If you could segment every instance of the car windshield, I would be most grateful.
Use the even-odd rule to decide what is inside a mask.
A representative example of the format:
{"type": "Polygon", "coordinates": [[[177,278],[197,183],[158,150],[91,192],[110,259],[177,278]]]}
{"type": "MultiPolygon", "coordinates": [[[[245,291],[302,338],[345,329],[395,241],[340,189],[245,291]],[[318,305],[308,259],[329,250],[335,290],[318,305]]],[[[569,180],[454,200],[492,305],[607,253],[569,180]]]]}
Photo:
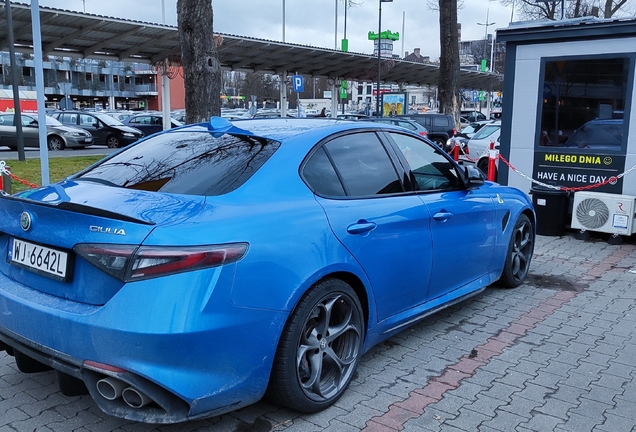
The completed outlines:
{"type": "Polygon", "coordinates": [[[123,126],[122,122],[107,114],[99,113],[95,113],[94,116],[106,124],[110,126],[123,126]]]}
{"type": "Polygon", "coordinates": [[[158,135],[130,147],[75,177],[75,180],[85,180],[113,186],[134,189],[169,193],[210,196],[221,195],[232,191],[239,187],[259,169],[279,147],[281,143],[256,137],[225,134],[217,138],[206,131],[193,131],[189,130],[158,135]]]}
{"type": "Polygon", "coordinates": [[[476,140],[483,139],[488,137],[499,130],[500,129],[500,125],[484,125],[473,137],[473,139],[476,140]]]}

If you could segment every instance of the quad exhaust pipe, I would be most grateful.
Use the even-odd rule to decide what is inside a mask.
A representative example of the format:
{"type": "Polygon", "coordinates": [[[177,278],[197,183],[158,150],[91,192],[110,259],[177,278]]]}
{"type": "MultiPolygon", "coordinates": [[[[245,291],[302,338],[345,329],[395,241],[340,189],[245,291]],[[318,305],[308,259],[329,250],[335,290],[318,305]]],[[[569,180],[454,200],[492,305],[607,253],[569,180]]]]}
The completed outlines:
{"type": "Polygon", "coordinates": [[[106,377],[97,382],[96,387],[99,394],[106,399],[112,401],[121,397],[126,404],[132,408],[139,409],[154,401],[143,392],[131,386],[125,382],[113,377],[106,377]]]}

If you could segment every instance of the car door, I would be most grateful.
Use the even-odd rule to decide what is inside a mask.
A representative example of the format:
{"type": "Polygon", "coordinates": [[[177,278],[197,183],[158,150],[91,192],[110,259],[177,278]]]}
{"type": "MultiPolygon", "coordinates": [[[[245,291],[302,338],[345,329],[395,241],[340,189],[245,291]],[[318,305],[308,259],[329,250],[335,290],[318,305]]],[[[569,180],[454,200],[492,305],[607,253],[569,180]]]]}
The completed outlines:
{"type": "Polygon", "coordinates": [[[95,117],[89,114],[80,113],[78,116],[78,126],[88,131],[93,135],[94,139],[94,144],[99,145],[105,145],[108,143],[106,141],[108,133],[108,130],[105,124],[95,117]]]}
{"type": "Polygon", "coordinates": [[[419,198],[414,193],[405,193],[397,169],[378,136],[372,132],[359,132],[335,138],[325,144],[315,152],[304,168],[304,177],[317,194],[316,198],[323,208],[334,234],[361,266],[370,280],[375,297],[379,320],[383,320],[424,302],[431,269],[431,240],[429,230],[429,213],[419,198]]]}
{"type": "Polygon", "coordinates": [[[33,117],[23,114],[20,116],[22,127],[25,147],[39,147],[39,131],[38,124],[37,120],[33,117]]]}
{"type": "Polygon", "coordinates": [[[14,124],[14,113],[9,113],[7,114],[0,114],[0,145],[15,148],[17,147],[17,135],[16,128],[14,124]]]}
{"type": "Polygon", "coordinates": [[[418,196],[425,205],[430,215],[430,230],[432,242],[432,268],[427,300],[432,300],[461,288],[487,274],[491,267],[491,260],[497,235],[495,203],[491,196],[480,188],[466,188],[457,166],[442,152],[429,145],[424,141],[408,135],[390,132],[389,136],[403,155],[412,172],[419,190],[418,196]]]}

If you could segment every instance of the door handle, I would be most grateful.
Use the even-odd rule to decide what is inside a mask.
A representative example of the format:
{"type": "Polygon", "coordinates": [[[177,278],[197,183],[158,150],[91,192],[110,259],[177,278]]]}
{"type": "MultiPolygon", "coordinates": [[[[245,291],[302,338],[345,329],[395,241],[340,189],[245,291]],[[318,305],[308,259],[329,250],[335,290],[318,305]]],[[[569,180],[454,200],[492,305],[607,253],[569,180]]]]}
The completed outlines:
{"type": "Polygon", "coordinates": [[[444,222],[453,216],[454,215],[450,212],[443,211],[436,213],[433,217],[434,219],[439,221],[444,222]]]}
{"type": "Polygon", "coordinates": [[[361,220],[356,223],[352,224],[347,227],[347,232],[351,234],[361,234],[366,233],[372,230],[377,226],[376,223],[361,220]]]}

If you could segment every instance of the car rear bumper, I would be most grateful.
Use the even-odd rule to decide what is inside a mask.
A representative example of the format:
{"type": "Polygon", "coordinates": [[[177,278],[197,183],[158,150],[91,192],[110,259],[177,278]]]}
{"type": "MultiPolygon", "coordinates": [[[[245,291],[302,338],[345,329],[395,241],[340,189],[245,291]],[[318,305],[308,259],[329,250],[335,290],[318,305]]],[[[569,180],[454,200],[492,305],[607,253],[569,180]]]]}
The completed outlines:
{"type": "MultiPolygon", "coordinates": [[[[228,302],[221,306],[218,297],[211,296],[211,304],[193,296],[185,301],[166,302],[164,294],[153,292],[161,301],[153,301],[138,294],[147,290],[151,285],[140,284],[110,300],[116,304],[99,307],[83,305],[32,290],[0,274],[0,351],[4,344],[63,373],[83,380],[96,403],[107,414],[132,420],[153,423],[172,423],[220,414],[254,403],[261,398],[266,388],[280,332],[287,316],[285,312],[234,307],[228,302]],[[98,391],[97,383],[106,378],[115,380],[149,397],[152,403],[138,408],[129,406],[121,396],[111,401],[98,391]],[[185,306],[190,306],[187,311],[175,310],[185,306]],[[122,303],[132,303],[122,310],[122,303]]],[[[172,295],[180,286],[172,285],[172,295]]]]}

